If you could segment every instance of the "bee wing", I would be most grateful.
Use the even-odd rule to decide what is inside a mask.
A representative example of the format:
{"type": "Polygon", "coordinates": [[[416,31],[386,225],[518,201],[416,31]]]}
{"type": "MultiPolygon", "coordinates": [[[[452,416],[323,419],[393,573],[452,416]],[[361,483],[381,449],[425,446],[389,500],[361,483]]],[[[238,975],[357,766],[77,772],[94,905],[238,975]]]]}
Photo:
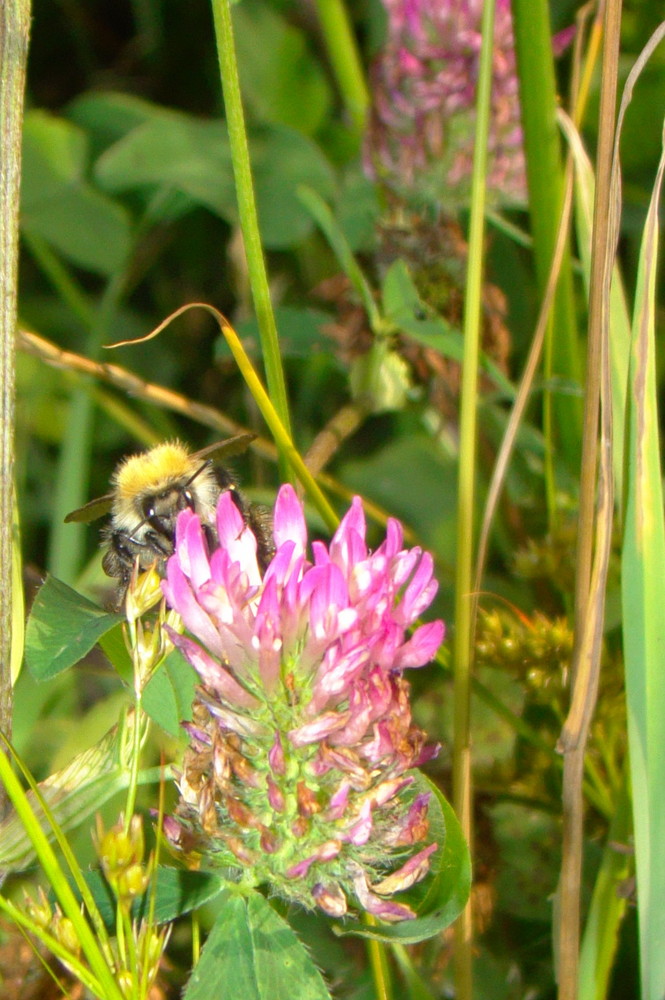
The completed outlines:
{"type": "Polygon", "coordinates": [[[79,508],[67,514],[64,520],[66,523],[73,522],[83,522],[87,523],[95,520],[107,514],[111,511],[113,500],[113,494],[108,494],[91,501],[79,508]]]}
{"type": "Polygon", "coordinates": [[[247,450],[252,441],[258,436],[256,434],[247,432],[239,434],[209,446],[195,453],[192,458],[206,460],[228,458],[242,453],[247,450]]]}

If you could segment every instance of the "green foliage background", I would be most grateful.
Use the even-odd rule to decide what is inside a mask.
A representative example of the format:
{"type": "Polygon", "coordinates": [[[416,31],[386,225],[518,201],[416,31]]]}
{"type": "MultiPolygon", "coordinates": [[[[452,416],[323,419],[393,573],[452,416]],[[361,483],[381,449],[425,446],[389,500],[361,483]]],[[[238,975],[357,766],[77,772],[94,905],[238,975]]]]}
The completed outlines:
{"type": "MultiPolygon", "coordinates": [[[[110,362],[224,412],[229,419],[265,435],[257,410],[213,321],[202,311],[189,311],[155,341],[106,353],[102,345],[143,335],[188,301],[209,302],[229,317],[259,368],[259,341],[238,230],[238,209],[221,95],[210,5],[202,0],[132,0],[53,3],[34,2],[23,157],[20,325],[78,355],[110,362]]],[[[284,362],[296,445],[305,453],[325,424],[350,403],[362,353],[373,341],[372,308],[377,309],[406,368],[385,366],[374,400],[326,467],[338,511],[355,491],[373,505],[375,541],[389,513],[435,554],[440,590],[434,613],[453,623],[458,441],[458,363],[462,349],[460,309],[449,308],[463,286],[465,261],[429,248],[425,231],[442,223],[435,205],[405,218],[415,237],[390,261],[379,235],[393,208],[390,195],[363,172],[360,132],[342,99],[314,6],[293,0],[243,0],[234,8],[234,26],[260,225],[284,362]],[[365,277],[343,293],[330,283],[340,272],[340,244],[352,252],[365,277]]],[[[494,529],[483,594],[472,724],[476,786],[477,997],[553,997],[552,908],[561,850],[561,767],[554,748],[568,706],[565,684],[571,649],[565,620],[572,610],[579,472],[562,445],[555,453],[556,518],[547,502],[541,378],[520,433],[494,529]]],[[[25,569],[29,590],[48,572],[98,600],[105,589],[95,529],[63,524],[64,514],[108,490],[109,476],[120,456],[176,435],[201,448],[219,433],[23,351],[18,358],[17,482],[25,569]]],[[[478,519],[491,468],[525,362],[539,307],[537,268],[531,251],[506,224],[489,227],[485,281],[503,297],[500,328],[509,348],[498,362],[488,346],[479,396],[478,519]]],[[[16,747],[41,777],[93,741],[117,716],[119,691],[100,654],[92,654],[76,673],[39,686],[25,673],[16,690],[16,747]]],[[[626,743],[617,540],[608,589],[603,681],[587,779],[586,908],[622,794],[626,743]]],[[[625,191],[619,254],[627,289],[636,289],[640,243],[660,150],[660,120],[665,103],[665,56],[662,45],[643,74],[626,120],[622,149],[625,191]]],[[[430,775],[449,792],[452,731],[449,674],[443,664],[414,678],[418,719],[444,748],[430,775]]],[[[617,946],[605,991],[586,995],[637,996],[636,912],[625,906],[617,920],[617,946]]],[[[385,35],[385,14],[379,0],[347,4],[363,67],[368,71],[385,35]]],[[[621,71],[624,77],[659,19],[655,3],[633,0],[624,4],[621,71]]],[[[414,962],[428,992],[421,995],[446,996],[452,979],[448,940],[421,944],[414,962]]],[[[317,926],[308,941],[325,971],[340,967],[340,996],[372,996],[366,970],[359,978],[317,926]]],[[[280,480],[268,447],[235,462],[237,474],[250,496],[269,501],[280,480]]],[[[595,76],[582,129],[589,150],[595,147],[598,82],[595,76]]],[[[573,266],[574,319],[583,331],[587,316],[581,268],[573,266]]],[[[553,30],[570,25],[578,7],[572,0],[551,0],[553,30]]],[[[570,57],[557,64],[559,94],[568,93],[570,57]]],[[[528,234],[529,215],[517,209],[503,218],[528,234]]],[[[628,853],[615,882],[627,893],[632,870],[628,853]]],[[[583,385],[568,381],[557,398],[581,398],[583,385]]],[[[662,262],[656,284],[657,320],[662,318],[662,262]]],[[[662,361],[656,356],[657,391],[662,392],[662,361]]]]}

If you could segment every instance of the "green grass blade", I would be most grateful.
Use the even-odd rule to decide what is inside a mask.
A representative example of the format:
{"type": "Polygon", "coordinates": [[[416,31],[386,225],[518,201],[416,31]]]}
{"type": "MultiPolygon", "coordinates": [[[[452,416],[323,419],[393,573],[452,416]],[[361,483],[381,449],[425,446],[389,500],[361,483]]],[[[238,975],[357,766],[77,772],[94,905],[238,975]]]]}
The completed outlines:
{"type": "MultiPolygon", "coordinates": [[[[563,193],[563,174],[556,122],[557,104],[548,5],[547,0],[514,0],[512,5],[526,158],[529,201],[536,269],[541,295],[546,287],[557,236],[563,193]]],[[[570,255],[566,252],[563,259],[550,330],[550,342],[546,349],[547,379],[553,375],[580,384],[583,365],[577,335],[570,255]]],[[[563,454],[573,468],[579,464],[582,418],[581,399],[561,394],[553,400],[552,411],[563,454]]]]}
{"type": "Polygon", "coordinates": [[[237,195],[239,216],[243,236],[250,283],[259,329],[268,390],[281,422],[290,434],[290,423],[286,388],[279,347],[277,331],[261,242],[241,96],[229,0],[212,0],[216,41],[237,195]]]}
{"type": "Polygon", "coordinates": [[[368,91],[355,39],[343,0],[315,0],[315,4],[321,24],[321,31],[331,65],[352,126],[360,136],[366,119],[369,103],[368,91]]]}
{"type": "Polygon", "coordinates": [[[617,889],[630,875],[632,868],[632,859],[627,846],[623,852],[619,845],[628,845],[632,829],[630,796],[626,773],[609,830],[599,870],[595,880],[591,904],[586,922],[580,955],[579,978],[579,1000],[604,1000],[608,993],[613,965],[619,941],[619,932],[628,904],[625,894],[620,894],[617,889]]]}
{"type": "Polygon", "coordinates": [[[655,345],[655,292],[657,261],[659,192],[665,170],[664,148],[644,230],[638,270],[627,408],[627,463],[625,481],[625,532],[622,559],[622,592],[629,743],[632,776],[642,991],[643,1000],[661,1000],[665,992],[665,908],[662,901],[665,896],[665,752],[665,617],[663,613],[663,579],[665,572],[665,530],[658,422],[655,345]]]}
{"type": "MultiPolygon", "coordinates": [[[[99,940],[81,911],[77,900],[67,881],[66,876],[45,833],[42,829],[26,795],[12,769],[9,758],[4,748],[0,752],[0,776],[9,797],[34,846],[36,855],[64,913],[72,922],[91,971],[103,987],[105,1000],[122,1000],[122,994],[102,949],[103,942],[99,940]]],[[[76,878],[77,870],[75,864],[72,873],[76,878]]]]}
{"type": "MultiPolygon", "coordinates": [[[[464,345],[460,413],[460,456],[458,478],[455,592],[454,703],[453,789],[455,809],[464,835],[470,842],[472,799],[470,711],[474,629],[473,600],[473,571],[476,536],[473,513],[475,508],[476,477],[478,386],[480,347],[488,140],[491,102],[495,8],[495,0],[488,0],[483,7],[481,23],[482,36],[476,104],[477,116],[471,192],[471,206],[464,320],[464,345]]],[[[471,1000],[473,992],[472,973],[472,909],[468,903],[455,925],[457,950],[455,972],[456,996],[461,1000],[471,1000]]]]}

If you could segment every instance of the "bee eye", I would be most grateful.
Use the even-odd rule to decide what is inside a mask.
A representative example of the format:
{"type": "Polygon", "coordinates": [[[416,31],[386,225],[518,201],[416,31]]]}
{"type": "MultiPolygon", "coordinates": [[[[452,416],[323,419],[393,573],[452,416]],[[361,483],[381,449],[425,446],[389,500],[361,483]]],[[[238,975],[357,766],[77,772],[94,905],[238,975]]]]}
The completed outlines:
{"type": "Polygon", "coordinates": [[[183,496],[188,506],[193,509],[195,507],[193,494],[188,490],[183,490],[183,496]]]}

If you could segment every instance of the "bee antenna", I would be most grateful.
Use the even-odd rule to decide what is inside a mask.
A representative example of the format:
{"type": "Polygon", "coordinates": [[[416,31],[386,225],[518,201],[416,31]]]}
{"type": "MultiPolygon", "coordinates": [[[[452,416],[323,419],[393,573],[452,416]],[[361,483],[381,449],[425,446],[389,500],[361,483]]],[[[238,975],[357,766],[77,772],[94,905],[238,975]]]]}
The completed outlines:
{"type": "Polygon", "coordinates": [[[148,523],[149,519],[147,516],[140,521],[138,523],[132,531],[130,537],[134,540],[137,532],[146,524],[148,523]]]}
{"type": "Polygon", "coordinates": [[[209,464],[207,460],[199,467],[185,483],[183,488],[185,489],[190,486],[195,479],[204,471],[209,464]]]}

